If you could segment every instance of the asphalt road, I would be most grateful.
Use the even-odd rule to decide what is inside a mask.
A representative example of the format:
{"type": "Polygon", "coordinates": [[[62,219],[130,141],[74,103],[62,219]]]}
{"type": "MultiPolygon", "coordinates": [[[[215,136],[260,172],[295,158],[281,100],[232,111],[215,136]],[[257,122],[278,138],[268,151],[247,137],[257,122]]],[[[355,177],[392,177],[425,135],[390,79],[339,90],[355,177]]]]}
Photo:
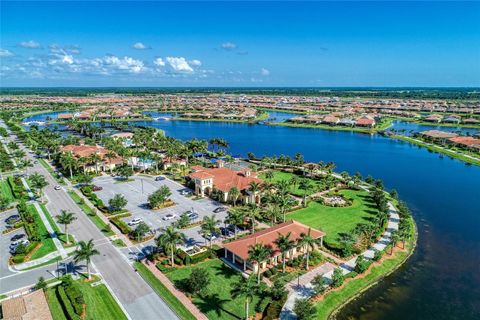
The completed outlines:
{"type": "MultiPolygon", "coordinates": [[[[53,216],[58,215],[62,209],[68,210],[75,213],[77,218],[70,226],[70,232],[74,235],[77,240],[87,240],[94,239],[97,248],[101,254],[92,258],[92,262],[97,272],[99,272],[127,312],[131,319],[147,320],[152,319],[179,319],[176,315],[161,298],[159,298],[148,284],[137,274],[124,255],[106,239],[100,230],[95,226],[70,197],[67,193],[65,189],[59,190],[54,190],[54,187],[57,183],[47,170],[38,162],[33,168],[29,168],[29,173],[37,172],[45,176],[50,185],[44,189],[44,194],[49,199],[47,207],[53,216]]],[[[33,161],[34,157],[27,151],[27,156],[33,161]]],[[[5,283],[9,282],[13,277],[3,279],[5,283]]],[[[1,284],[7,287],[12,284],[1,284]]],[[[0,125],[4,122],[0,120],[0,125]]]]}

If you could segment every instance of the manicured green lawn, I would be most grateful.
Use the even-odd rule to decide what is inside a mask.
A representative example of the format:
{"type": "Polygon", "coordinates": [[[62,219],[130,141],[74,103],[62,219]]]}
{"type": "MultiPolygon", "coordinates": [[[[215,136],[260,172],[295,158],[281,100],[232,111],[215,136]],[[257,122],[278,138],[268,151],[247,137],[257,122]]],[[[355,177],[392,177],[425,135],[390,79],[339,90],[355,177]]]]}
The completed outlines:
{"type": "Polygon", "coordinates": [[[333,207],[325,206],[317,202],[311,201],[307,208],[300,209],[288,214],[288,218],[298,221],[313,228],[326,232],[325,241],[331,244],[338,244],[337,239],[340,233],[349,233],[359,223],[368,223],[368,218],[372,216],[376,212],[373,206],[370,202],[369,194],[363,190],[359,191],[347,189],[339,191],[343,196],[353,199],[353,204],[348,207],[333,207]]]}
{"type": "MultiPolygon", "coordinates": [[[[295,176],[300,180],[298,181],[304,180],[308,180],[313,187],[307,192],[308,195],[313,193],[318,192],[322,182],[306,177],[297,175],[293,173],[273,170],[273,179],[270,181],[274,183],[284,180],[289,181],[295,176]]],[[[300,189],[298,184],[294,186],[290,186],[289,191],[292,194],[298,196],[304,196],[304,190],[300,189]]],[[[265,176],[265,174],[261,174],[259,178],[269,181],[265,176]]]]}
{"type": "MultiPolygon", "coordinates": [[[[94,287],[82,280],[76,282],[83,294],[86,305],[86,320],[94,320],[98,319],[107,320],[122,320],[127,318],[104,284],[101,284],[94,287]]],[[[48,304],[54,320],[67,320],[60,303],[55,293],[55,288],[51,288],[47,290],[48,304]]]]}
{"type": "Polygon", "coordinates": [[[7,181],[5,180],[1,180],[0,183],[0,195],[5,198],[11,201],[11,202],[14,201],[14,198],[10,187],[7,181]]]}
{"type": "Polygon", "coordinates": [[[44,256],[50,253],[55,251],[56,249],[55,245],[50,235],[42,221],[39,214],[33,205],[28,205],[27,207],[29,211],[32,215],[34,219],[34,223],[36,224],[38,232],[42,246],[37,250],[33,253],[30,259],[33,260],[44,256]]]}
{"type": "Polygon", "coordinates": [[[183,319],[190,320],[194,320],[195,318],[190,312],[155,276],[155,275],[150,272],[150,270],[141,263],[135,261],[134,265],[138,272],[142,277],[153,289],[175,312],[178,315],[183,319]]]}
{"type": "MultiPolygon", "coordinates": [[[[196,297],[193,300],[194,304],[210,319],[235,319],[244,318],[244,298],[240,298],[232,299],[230,291],[233,283],[238,282],[241,278],[240,274],[226,265],[220,259],[215,259],[189,267],[180,268],[165,275],[176,284],[189,277],[192,268],[204,268],[210,273],[211,280],[204,298],[196,297]]],[[[260,300],[257,296],[250,304],[250,315],[254,314],[255,306],[260,300]]]]}
{"type": "MultiPolygon", "coordinates": [[[[65,246],[66,240],[66,235],[62,232],[54,219],[44,204],[39,205],[41,206],[43,212],[47,218],[47,219],[57,235],[58,239],[63,243],[61,244],[65,246]]],[[[74,239],[72,235],[70,234],[69,236],[70,244],[74,244],[74,239]]]]}

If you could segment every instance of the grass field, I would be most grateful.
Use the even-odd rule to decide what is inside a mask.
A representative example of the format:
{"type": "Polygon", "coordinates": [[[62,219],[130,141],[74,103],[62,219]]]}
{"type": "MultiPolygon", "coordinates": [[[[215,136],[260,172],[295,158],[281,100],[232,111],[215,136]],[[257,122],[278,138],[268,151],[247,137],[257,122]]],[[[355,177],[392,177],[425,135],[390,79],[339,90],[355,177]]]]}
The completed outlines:
{"type": "MultiPolygon", "coordinates": [[[[218,259],[214,259],[197,265],[193,267],[186,267],[175,270],[166,274],[169,279],[173,281],[176,285],[190,276],[192,268],[204,268],[209,272],[211,279],[204,298],[196,297],[193,300],[194,304],[210,319],[237,319],[244,318],[244,298],[240,298],[232,299],[230,292],[232,283],[238,282],[241,278],[241,275],[226,265],[218,259]]],[[[250,315],[254,315],[254,306],[259,302],[260,298],[256,297],[250,305],[250,315]]]]}
{"type": "Polygon", "coordinates": [[[195,318],[185,307],[149,270],[141,263],[135,261],[135,267],[144,280],[150,285],[153,289],[170,307],[178,315],[183,319],[188,320],[194,320],[195,318]]]}
{"type": "Polygon", "coordinates": [[[34,219],[34,223],[36,224],[38,232],[42,246],[33,253],[30,259],[31,260],[37,259],[42,257],[56,250],[56,247],[50,235],[42,221],[39,214],[33,205],[28,205],[27,207],[29,211],[32,215],[34,219]]]}
{"type": "Polygon", "coordinates": [[[298,221],[313,228],[326,232],[325,241],[331,244],[338,244],[337,239],[340,233],[348,233],[359,223],[364,223],[368,222],[368,218],[377,212],[370,201],[369,193],[363,190],[359,191],[349,190],[341,190],[339,193],[348,198],[352,198],[353,202],[351,206],[347,207],[333,207],[325,206],[317,202],[311,201],[307,208],[300,209],[288,214],[288,218],[298,221]]]}
{"type": "MultiPolygon", "coordinates": [[[[101,284],[94,287],[82,280],[76,282],[83,294],[86,305],[86,320],[94,320],[98,319],[107,320],[118,320],[127,319],[127,318],[104,284],[101,284]]],[[[54,287],[47,290],[48,304],[54,320],[68,320],[56,295],[54,287]]]]}
{"type": "Polygon", "coordinates": [[[10,200],[10,202],[14,201],[14,198],[10,187],[7,181],[5,180],[1,180],[0,183],[0,195],[5,198],[9,200],[10,200]]]}
{"type": "MultiPolygon", "coordinates": [[[[284,180],[289,181],[295,176],[300,180],[298,181],[304,180],[308,180],[313,187],[307,193],[307,195],[314,193],[319,191],[320,185],[320,181],[305,177],[297,175],[296,174],[282,171],[278,171],[274,170],[273,173],[273,177],[270,181],[274,183],[284,180]]],[[[289,191],[292,194],[298,196],[304,196],[304,190],[298,188],[298,184],[294,186],[290,186],[289,191]]],[[[265,174],[261,174],[259,178],[269,181],[265,176],[265,174]]]]}
{"type": "MultiPolygon", "coordinates": [[[[66,236],[60,229],[60,228],[48,210],[45,205],[41,204],[42,211],[43,211],[47,219],[57,235],[59,240],[61,241],[63,246],[65,246],[66,240],[66,236]]],[[[70,234],[69,236],[70,244],[74,244],[74,239],[72,235],[70,234]]]]}

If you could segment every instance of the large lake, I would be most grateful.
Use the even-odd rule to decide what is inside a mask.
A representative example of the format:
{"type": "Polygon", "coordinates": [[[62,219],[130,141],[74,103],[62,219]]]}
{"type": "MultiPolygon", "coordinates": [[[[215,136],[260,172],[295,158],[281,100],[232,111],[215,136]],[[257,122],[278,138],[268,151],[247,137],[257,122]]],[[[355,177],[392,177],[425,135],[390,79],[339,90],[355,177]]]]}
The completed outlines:
{"type": "Polygon", "coordinates": [[[413,213],[418,226],[419,235],[418,248],[412,257],[398,270],[357,300],[346,307],[340,315],[339,319],[480,319],[480,168],[436,154],[409,144],[380,136],[337,131],[228,123],[183,121],[146,121],[130,123],[133,125],[145,125],[163,129],[167,135],[181,139],[222,137],[230,143],[230,153],[245,155],[249,151],[258,156],[302,153],[307,161],[334,161],[337,166],[336,171],[360,172],[363,176],[370,175],[384,180],[386,187],[398,189],[401,198],[407,202],[413,213]]]}

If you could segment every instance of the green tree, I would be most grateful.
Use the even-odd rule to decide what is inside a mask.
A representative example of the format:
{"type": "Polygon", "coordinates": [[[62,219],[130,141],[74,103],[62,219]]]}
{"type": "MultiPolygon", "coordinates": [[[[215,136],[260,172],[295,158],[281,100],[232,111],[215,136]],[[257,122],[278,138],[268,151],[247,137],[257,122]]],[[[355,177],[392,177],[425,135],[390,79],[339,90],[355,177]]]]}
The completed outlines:
{"type": "Polygon", "coordinates": [[[358,255],[357,260],[356,258],[355,273],[356,271],[359,275],[360,274],[366,271],[368,268],[370,264],[365,258],[363,255],[358,255]]]}
{"type": "Polygon", "coordinates": [[[254,262],[257,266],[257,282],[260,283],[260,274],[261,268],[260,264],[264,261],[270,256],[271,252],[271,248],[266,246],[261,243],[258,243],[254,245],[249,247],[248,254],[248,260],[254,262]]]}
{"type": "Polygon", "coordinates": [[[278,248],[281,252],[282,262],[282,272],[285,273],[286,269],[286,253],[295,247],[295,241],[294,241],[290,239],[291,233],[292,232],[290,232],[285,235],[283,235],[279,233],[276,240],[274,242],[278,248]]]}
{"type": "Polygon", "coordinates": [[[200,268],[193,268],[190,275],[186,281],[188,289],[192,294],[202,294],[202,292],[205,292],[207,288],[211,281],[210,275],[208,271],[206,269],[202,268],[198,267],[200,268]]]}
{"type": "Polygon", "coordinates": [[[66,244],[67,244],[71,243],[69,242],[68,225],[72,223],[73,221],[77,219],[75,216],[75,214],[66,210],[61,210],[61,212],[57,217],[57,222],[64,225],[64,231],[66,239],[66,244]]]}
{"type": "Polygon", "coordinates": [[[343,283],[345,279],[345,277],[341,268],[335,268],[332,277],[332,286],[335,288],[340,287],[343,283]]]}
{"type": "Polygon", "coordinates": [[[117,171],[120,177],[121,177],[125,180],[128,180],[134,173],[133,169],[125,164],[117,169],[117,171]]]}
{"type": "Polygon", "coordinates": [[[307,194],[312,188],[312,186],[308,180],[304,179],[302,179],[299,184],[299,189],[303,190],[303,206],[306,207],[307,205],[307,194]]]}
{"type": "Polygon", "coordinates": [[[273,179],[274,175],[273,171],[270,170],[266,172],[265,175],[266,179],[270,181],[273,179]]]}
{"type": "Polygon", "coordinates": [[[162,232],[156,240],[158,246],[163,248],[164,252],[171,255],[171,262],[172,268],[174,265],[174,255],[177,249],[177,245],[184,243],[185,239],[184,234],[178,231],[172,226],[168,226],[160,231],[162,232]]]}
{"type": "Polygon", "coordinates": [[[165,185],[162,185],[158,190],[153,193],[148,197],[148,201],[151,208],[154,209],[158,208],[165,203],[165,202],[171,194],[171,192],[169,188],[165,185]]]}
{"type": "Polygon", "coordinates": [[[87,242],[83,241],[78,242],[78,247],[74,254],[74,262],[77,263],[84,260],[86,263],[88,277],[89,281],[91,279],[90,268],[90,263],[91,259],[94,255],[98,255],[101,253],[96,249],[94,247],[93,239],[91,239],[87,242]]]}
{"type": "Polygon", "coordinates": [[[212,216],[205,216],[203,219],[201,226],[201,231],[204,237],[209,239],[209,243],[210,249],[212,246],[212,239],[214,234],[219,232],[219,228],[218,225],[221,221],[217,219],[215,214],[210,215],[212,216]]]}
{"type": "Polygon", "coordinates": [[[325,292],[327,283],[325,278],[324,278],[322,274],[317,274],[313,279],[311,283],[312,283],[314,290],[317,295],[319,294],[323,294],[325,292]]]}
{"type": "Polygon", "coordinates": [[[138,242],[142,239],[143,239],[146,234],[150,231],[150,229],[146,223],[142,222],[140,223],[139,223],[133,232],[134,235],[138,242]]]}
{"type": "Polygon", "coordinates": [[[49,184],[43,175],[42,175],[38,173],[32,173],[29,178],[30,184],[34,189],[38,190],[38,194],[41,196],[43,193],[43,189],[49,184]]]}
{"type": "Polygon", "coordinates": [[[306,299],[296,299],[294,305],[293,311],[296,315],[298,320],[307,320],[314,319],[316,316],[316,309],[314,305],[310,300],[306,299]]]}
{"type": "Polygon", "coordinates": [[[245,212],[242,210],[232,209],[228,211],[227,216],[225,219],[225,222],[234,226],[234,237],[236,240],[237,236],[238,230],[237,226],[243,224],[243,223],[245,219],[245,212]]]}
{"type": "Polygon", "coordinates": [[[240,277],[240,281],[233,283],[231,292],[232,298],[242,297],[245,298],[245,319],[248,320],[249,316],[249,305],[255,297],[258,292],[259,292],[260,288],[258,284],[255,280],[254,276],[247,277],[249,278],[240,277]]]}
{"type": "Polygon", "coordinates": [[[124,209],[128,202],[126,198],[123,195],[119,194],[115,194],[114,197],[109,200],[110,211],[113,213],[113,212],[117,212],[122,210],[123,209],[124,209]]]}
{"type": "Polygon", "coordinates": [[[71,180],[73,177],[73,170],[78,166],[78,162],[74,156],[71,152],[65,152],[61,154],[60,157],[59,161],[62,166],[64,169],[69,170],[70,178],[71,180]]]}
{"type": "Polygon", "coordinates": [[[229,196],[232,200],[233,205],[235,208],[239,195],[240,197],[240,192],[237,187],[233,187],[229,190],[228,194],[229,196]]]}
{"type": "Polygon", "coordinates": [[[312,237],[311,232],[311,228],[309,228],[308,233],[301,233],[298,242],[298,244],[304,248],[306,256],[306,269],[307,271],[309,267],[309,263],[310,249],[312,249],[313,250],[318,242],[318,240],[312,237]]]}
{"type": "Polygon", "coordinates": [[[186,228],[190,223],[190,219],[187,212],[183,212],[185,213],[182,213],[176,223],[177,228],[182,229],[186,228]]]}
{"type": "Polygon", "coordinates": [[[42,290],[46,288],[47,286],[47,284],[43,276],[40,276],[38,280],[34,287],[36,291],[37,290],[41,290],[40,289],[42,290]]]}

